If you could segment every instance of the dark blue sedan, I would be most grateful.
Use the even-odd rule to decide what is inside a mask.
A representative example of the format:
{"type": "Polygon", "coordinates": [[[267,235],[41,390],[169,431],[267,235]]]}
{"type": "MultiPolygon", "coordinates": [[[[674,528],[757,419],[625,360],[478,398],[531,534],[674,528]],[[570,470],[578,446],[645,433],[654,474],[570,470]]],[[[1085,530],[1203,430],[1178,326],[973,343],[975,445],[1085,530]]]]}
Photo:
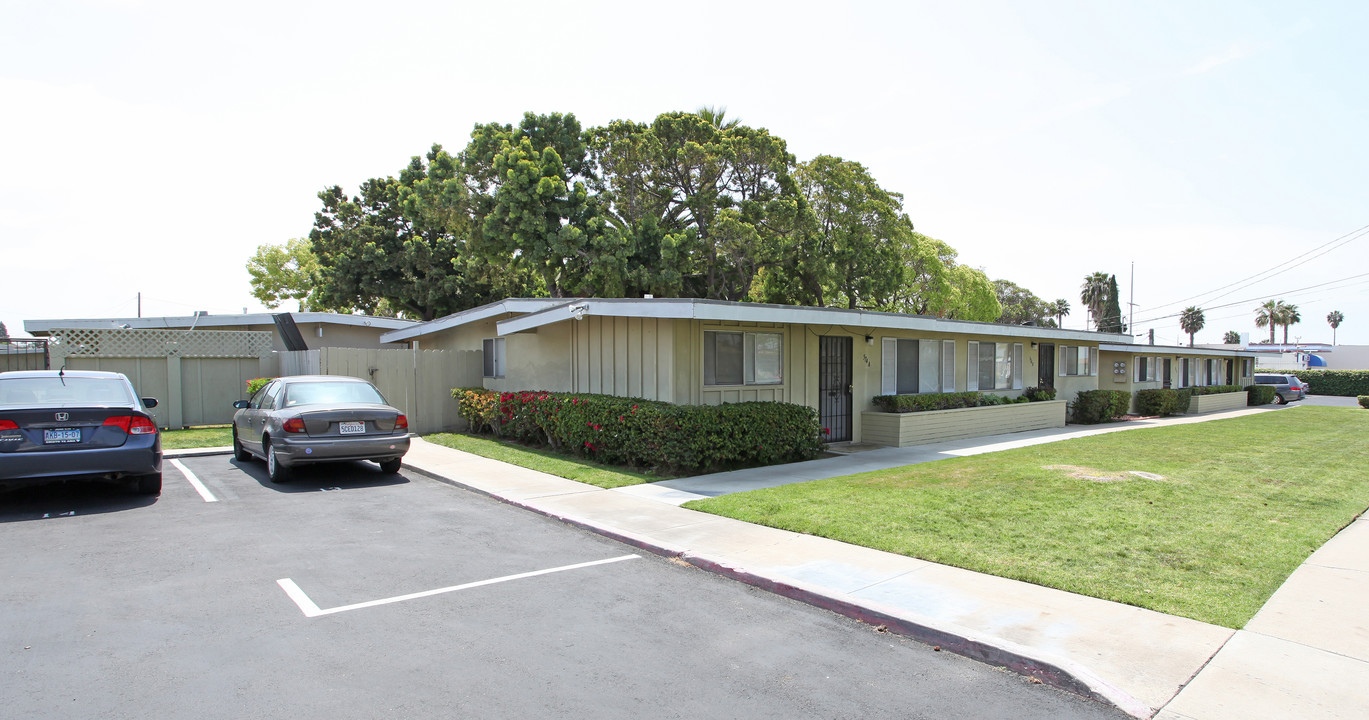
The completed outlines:
{"type": "Polygon", "coordinates": [[[155,398],[139,398],[125,375],[112,372],[52,370],[0,372],[0,487],[71,480],[98,480],[130,483],[139,494],[159,495],[162,484],[162,453],[159,431],[148,409],[157,405],[155,398]]]}

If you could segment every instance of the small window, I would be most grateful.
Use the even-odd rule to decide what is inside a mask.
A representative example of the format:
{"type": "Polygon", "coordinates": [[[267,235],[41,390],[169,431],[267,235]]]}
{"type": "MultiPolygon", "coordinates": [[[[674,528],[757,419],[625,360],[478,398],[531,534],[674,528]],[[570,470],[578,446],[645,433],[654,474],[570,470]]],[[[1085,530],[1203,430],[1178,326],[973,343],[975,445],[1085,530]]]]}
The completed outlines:
{"type": "Polygon", "coordinates": [[[783,383],[783,335],[779,333],[753,333],[718,331],[704,331],[704,382],[705,386],[728,385],[773,385],[783,383]]]}
{"type": "Polygon", "coordinates": [[[505,338],[492,338],[483,340],[483,378],[504,378],[506,373],[505,352],[505,338]]]}
{"type": "Polygon", "coordinates": [[[967,389],[985,391],[996,390],[1019,389],[1023,388],[1023,347],[1021,343],[996,343],[971,341],[969,345],[967,364],[967,389]]]}

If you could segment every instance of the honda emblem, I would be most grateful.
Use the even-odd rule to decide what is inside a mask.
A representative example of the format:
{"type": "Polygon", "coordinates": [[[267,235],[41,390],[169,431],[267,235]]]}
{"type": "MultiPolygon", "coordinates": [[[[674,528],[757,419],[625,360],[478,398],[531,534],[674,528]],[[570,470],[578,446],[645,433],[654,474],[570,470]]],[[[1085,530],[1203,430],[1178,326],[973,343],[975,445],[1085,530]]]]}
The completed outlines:
{"type": "Polygon", "coordinates": [[[63,412],[55,413],[55,417],[56,421],[61,422],[66,422],[69,418],[69,413],[63,412]]]}

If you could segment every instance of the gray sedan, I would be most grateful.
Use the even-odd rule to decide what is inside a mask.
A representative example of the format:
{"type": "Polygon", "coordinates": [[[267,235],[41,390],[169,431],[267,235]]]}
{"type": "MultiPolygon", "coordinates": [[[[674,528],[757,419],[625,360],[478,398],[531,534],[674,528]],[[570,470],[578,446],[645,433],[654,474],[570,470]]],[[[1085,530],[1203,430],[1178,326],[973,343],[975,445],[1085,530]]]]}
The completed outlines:
{"type": "Polygon", "coordinates": [[[286,481],[291,467],[308,463],[353,460],[373,460],[387,473],[397,473],[410,444],[406,415],[388,404],[374,385],[362,379],[340,376],[293,376],[273,379],[249,400],[234,402],[233,441],[235,459],[244,462],[258,456],[266,461],[269,477],[274,482],[286,481]]]}

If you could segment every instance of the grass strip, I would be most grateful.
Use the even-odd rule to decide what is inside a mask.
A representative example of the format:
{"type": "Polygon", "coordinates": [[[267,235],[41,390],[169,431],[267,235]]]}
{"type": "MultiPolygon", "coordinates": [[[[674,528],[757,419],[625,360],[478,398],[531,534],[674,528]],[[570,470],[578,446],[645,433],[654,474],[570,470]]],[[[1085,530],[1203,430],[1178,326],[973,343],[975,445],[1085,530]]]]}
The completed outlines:
{"type": "Polygon", "coordinates": [[[484,457],[607,489],[668,479],[672,476],[636,471],[563,455],[552,451],[527,447],[514,443],[491,438],[455,433],[441,433],[424,436],[427,441],[484,457]]]}
{"type": "Polygon", "coordinates": [[[231,426],[196,427],[185,429],[162,431],[162,446],[164,450],[178,449],[188,449],[212,447],[226,447],[232,445],[231,426]]]}
{"type": "Polygon", "coordinates": [[[1224,420],[1122,432],[692,501],[686,507],[1174,614],[1232,628],[1241,628],[1301,562],[1369,507],[1369,442],[1369,413],[1357,409],[1308,406],[1224,420]]]}

